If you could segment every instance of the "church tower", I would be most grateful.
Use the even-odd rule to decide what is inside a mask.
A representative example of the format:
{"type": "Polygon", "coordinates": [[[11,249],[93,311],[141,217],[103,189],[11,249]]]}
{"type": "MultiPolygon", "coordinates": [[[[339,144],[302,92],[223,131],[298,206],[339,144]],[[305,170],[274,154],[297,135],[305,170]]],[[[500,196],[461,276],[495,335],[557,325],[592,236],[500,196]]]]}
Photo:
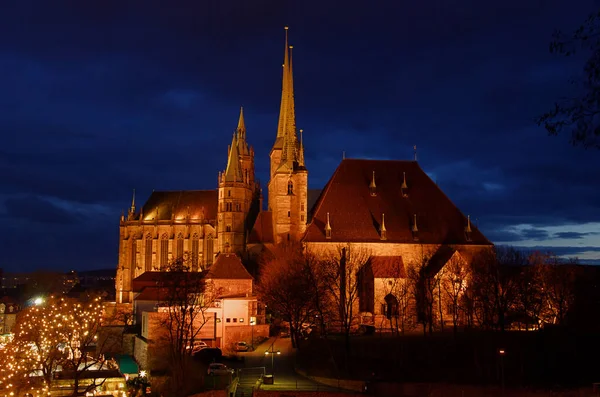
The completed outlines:
{"type": "Polygon", "coordinates": [[[258,184],[255,180],[254,163],[254,149],[248,146],[246,139],[246,130],[242,107],[240,114],[238,126],[233,135],[231,144],[228,149],[228,157],[226,171],[219,173],[218,212],[218,223],[217,227],[218,243],[219,252],[243,252],[249,227],[251,227],[258,211],[257,202],[259,195],[258,184]]]}
{"type": "Polygon", "coordinates": [[[304,163],[304,150],[302,139],[298,140],[296,129],[292,63],[292,46],[288,46],[288,27],[285,27],[285,47],[283,67],[282,93],[278,126],[276,139],[270,154],[270,180],[268,186],[268,203],[269,209],[272,213],[274,237],[276,243],[293,240],[299,240],[305,231],[307,222],[307,206],[308,172],[304,163]]]}

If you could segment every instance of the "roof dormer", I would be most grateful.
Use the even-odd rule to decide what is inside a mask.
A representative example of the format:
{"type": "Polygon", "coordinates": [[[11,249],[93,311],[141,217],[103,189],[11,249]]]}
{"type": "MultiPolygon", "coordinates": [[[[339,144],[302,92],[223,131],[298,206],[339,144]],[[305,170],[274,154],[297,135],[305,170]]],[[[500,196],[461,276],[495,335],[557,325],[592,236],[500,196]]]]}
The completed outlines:
{"type": "Polygon", "coordinates": [[[406,174],[407,173],[403,172],[403,182],[401,186],[401,193],[404,198],[407,198],[408,196],[408,186],[406,180],[406,174]]]}
{"type": "Polygon", "coordinates": [[[471,241],[472,239],[471,234],[472,236],[472,231],[470,219],[470,215],[468,215],[467,218],[467,224],[465,227],[465,237],[467,241],[471,241]]]}
{"type": "Polygon", "coordinates": [[[332,229],[330,223],[330,216],[328,211],[327,213],[327,222],[325,226],[325,238],[327,239],[331,239],[332,229]]]}
{"type": "Polygon", "coordinates": [[[369,184],[370,195],[374,197],[375,196],[377,195],[376,189],[375,176],[375,171],[373,171],[372,174],[372,179],[370,185],[369,184]]]}
{"type": "Polygon", "coordinates": [[[419,241],[419,238],[418,234],[419,232],[417,222],[417,215],[415,212],[413,219],[412,227],[411,229],[414,241],[419,241]]]}

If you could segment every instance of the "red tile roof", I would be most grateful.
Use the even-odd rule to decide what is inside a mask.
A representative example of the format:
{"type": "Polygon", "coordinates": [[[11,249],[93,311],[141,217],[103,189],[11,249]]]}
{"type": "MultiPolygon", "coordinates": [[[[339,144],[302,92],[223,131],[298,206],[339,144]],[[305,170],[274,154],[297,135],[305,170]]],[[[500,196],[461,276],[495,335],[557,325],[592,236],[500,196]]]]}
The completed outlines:
{"type": "Polygon", "coordinates": [[[216,260],[212,265],[208,271],[206,278],[211,279],[254,279],[246,269],[237,255],[232,253],[222,253],[217,256],[216,260]]]}
{"type": "MultiPolygon", "coordinates": [[[[156,287],[160,284],[164,282],[168,282],[173,275],[175,279],[181,279],[180,272],[168,272],[152,271],[148,271],[133,279],[132,284],[132,288],[133,292],[140,292],[149,287],[156,287]]],[[[183,272],[189,280],[197,280],[203,278],[206,274],[206,272],[183,272]]]]}
{"type": "Polygon", "coordinates": [[[414,214],[417,214],[418,237],[419,243],[444,244],[462,244],[487,245],[492,244],[471,224],[470,240],[465,233],[467,219],[420,167],[416,161],[369,160],[344,159],[335,171],[315,205],[313,218],[304,237],[305,242],[381,242],[379,231],[382,214],[385,214],[385,225],[387,232],[387,242],[398,243],[415,243],[412,230],[414,214]],[[324,230],[327,220],[328,212],[332,229],[332,239],[326,239],[324,230]],[[403,172],[406,173],[407,190],[408,196],[404,198],[401,190],[403,172]],[[374,171],[377,196],[371,196],[369,188],[374,171]]]}
{"type": "Polygon", "coordinates": [[[371,264],[374,278],[406,278],[406,272],[402,257],[400,256],[375,256],[371,258],[371,264]]]}
{"type": "Polygon", "coordinates": [[[268,211],[261,211],[258,215],[253,227],[248,238],[248,244],[267,243],[274,243],[273,234],[272,212],[268,211]]]}
{"type": "Polygon", "coordinates": [[[188,191],[154,191],[142,208],[144,220],[154,220],[158,208],[158,220],[184,219],[189,215],[190,219],[198,219],[215,220],[217,216],[218,196],[217,190],[192,190],[188,191]]]}

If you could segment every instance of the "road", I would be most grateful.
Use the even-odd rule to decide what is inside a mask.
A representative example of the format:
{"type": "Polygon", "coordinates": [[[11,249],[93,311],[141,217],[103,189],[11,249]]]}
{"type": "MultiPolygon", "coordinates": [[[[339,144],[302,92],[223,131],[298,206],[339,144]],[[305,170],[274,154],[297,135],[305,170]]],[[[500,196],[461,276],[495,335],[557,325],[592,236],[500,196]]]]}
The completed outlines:
{"type": "MultiPolygon", "coordinates": [[[[263,367],[266,374],[274,374],[274,381],[273,385],[263,384],[259,387],[263,390],[306,390],[337,391],[338,389],[321,384],[296,373],[295,368],[295,350],[291,347],[291,338],[276,338],[274,337],[267,340],[260,345],[255,347],[253,352],[239,353],[245,360],[245,370],[241,371],[242,375],[246,371],[247,374],[256,378],[258,371],[249,369],[263,367]],[[269,350],[269,354],[264,353],[269,350]],[[276,354],[270,354],[272,351],[276,354]],[[281,354],[277,354],[278,350],[281,354]]],[[[250,385],[250,379],[245,379],[244,385],[250,385]]]]}

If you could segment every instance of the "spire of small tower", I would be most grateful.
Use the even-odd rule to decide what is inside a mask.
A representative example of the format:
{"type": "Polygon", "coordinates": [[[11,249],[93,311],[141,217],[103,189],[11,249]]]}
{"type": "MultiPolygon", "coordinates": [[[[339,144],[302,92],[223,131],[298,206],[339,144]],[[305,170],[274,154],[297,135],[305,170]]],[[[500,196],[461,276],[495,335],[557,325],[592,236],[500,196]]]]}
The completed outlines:
{"type": "Polygon", "coordinates": [[[369,186],[370,194],[371,196],[375,196],[377,195],[376,190],[375,175],[375,171],[373,171],[372,175],[372,179],[370,184],[369,186]]]}
{"type": "Polygon", "coordinates": [[[408,189],[408,187],[406,181],[406,174],[407,173],[403,172],[403,182],[401,186],[402,189],[408,189]]]}
{"type": "Polygon", "coordinates": [[[386,240],[387,238],[386,232],[387,232],[385,225],[385,215],[386,214],[382,213],[382,220],[380,230],[380,239],[382,240],[386,240]]]}
{"type": "Polygon", "coordinates": [[[470,219],[470,215],[468,215],[467,218],[467,226],[465,228],[465,232],[470,233],[472,232],[471,224],[470,219]]]}
{"type": "Polygon", "coordinates": [[[224,178],[226,182],[237,182],[242,181],[242,175],[240,166],[238,146],[236,136],[234,132],[228,158],[227,167],[225,173],[225,178],[224,178]]]}
{"type": "Polygon", "coordinates": [[[418,231],[417,220],[417,215],[415,212],[414,216],[414,220],[412,228],[412,232],[415,233],[419,232],[418,231]]]}
{"type": "Polygon", "coordinates": [[[332,229],[330,223],[330,216],[328,211],[327,214],[327,222],[325,226],[325,233],[326,239],[331,239],[331,235],[332,229]]]}
{"type": "Polygon", "coordinates": [[[132,201],[132,203],[130,209],[130,213],[135,213],[135,187],[133,190],[132,201]]]}
{"type": "Polygon", "coordinates": [[[300,134],[300,140],[299,151],[298,160],[299,166],[304,167],[305,165],[304,153],[303,138],[303,130],[301,129],[299,130],[300,134]]]}
{"type": "Polygon", "coordinates": [[[243,111],[243,107],[241,107],[240,110],[240,114],[237,128],[237,132],[239,137],[241,136],[245,141],[246,129],[244,119],[243,111]]]}

